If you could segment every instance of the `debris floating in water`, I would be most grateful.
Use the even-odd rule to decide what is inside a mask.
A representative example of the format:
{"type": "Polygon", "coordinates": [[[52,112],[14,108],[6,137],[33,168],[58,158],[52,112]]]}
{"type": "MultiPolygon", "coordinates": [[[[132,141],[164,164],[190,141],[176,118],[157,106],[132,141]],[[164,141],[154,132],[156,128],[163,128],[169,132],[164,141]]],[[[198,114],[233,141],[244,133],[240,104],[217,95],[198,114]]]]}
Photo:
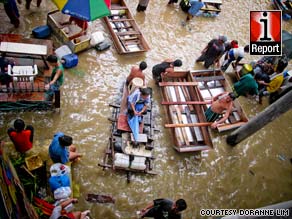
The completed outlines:
{"type": "Polygon", "coordinates": [[[201,173],[197,173],[194,175],[198,176],[202,176],[207,175],[207,172],[199,172],[201,173]]]}
{"type": "Polygon", "coordinates": [[[201,157],[208,157],[208,151],[202,151],[201,153],[201,157]]]}
{"type": "Polygon", "coordinates": [[[282,161],[285,161],[286,159],[286,157],[284,155],[278,154],[278,159],[282,161]]]}
{"type": "Polygon", "coordinates": [[[108,195],[91,194],[90,194],[87,194],[86,199],[89,202],[104,203],[115,203],[115,199],[112,197],[108,195]]]}

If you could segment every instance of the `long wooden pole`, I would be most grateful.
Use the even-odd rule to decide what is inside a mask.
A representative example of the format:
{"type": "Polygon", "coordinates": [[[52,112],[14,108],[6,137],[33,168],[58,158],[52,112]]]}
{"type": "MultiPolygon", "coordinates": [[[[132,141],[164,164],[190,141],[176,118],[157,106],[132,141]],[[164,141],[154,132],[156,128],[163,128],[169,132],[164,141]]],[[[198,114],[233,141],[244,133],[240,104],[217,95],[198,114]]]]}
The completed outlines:
{"type": "Polygon", "coordinates": [[[196,127],[205,126],[209,126],[213,123],[211,122],[205,122],[201,123],[194,123],[178,124],[165,124],[165,128],[176,128],[180,127],[178,128],[185,127],[196,127]]]}
{"type": "Polygon", "coordinates": [[[255,133],[264,126],[292,108],[292,92],[290,91],[285,95],[269,106],[263,111],[253,118],[247,123],[236,130],[229,135],[226,140],[229,145],[234,146],[243,140],[255,133]]]}
{"type": "Polygon", "coordinates": [[[161,104],[164,105],[200,105],[211,104],[211,101],[178,101],[172,102],[162,101],[161,104]]]}

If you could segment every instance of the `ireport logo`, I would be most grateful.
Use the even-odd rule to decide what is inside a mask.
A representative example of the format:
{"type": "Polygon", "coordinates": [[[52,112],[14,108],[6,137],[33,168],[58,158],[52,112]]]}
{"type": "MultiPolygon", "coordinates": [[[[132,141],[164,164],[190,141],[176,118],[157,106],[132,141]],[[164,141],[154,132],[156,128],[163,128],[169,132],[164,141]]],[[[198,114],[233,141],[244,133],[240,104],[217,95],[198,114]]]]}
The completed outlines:
{"type": "Polygon", "coordinates": [[[273,11],[250,11],[250,54],[253,55],[279,56],[283,55],[282,54],[282,49],[281,45],[282,39],[282,28],[281,21],[282,15],[281,11],[271,10],[273,11]]]}

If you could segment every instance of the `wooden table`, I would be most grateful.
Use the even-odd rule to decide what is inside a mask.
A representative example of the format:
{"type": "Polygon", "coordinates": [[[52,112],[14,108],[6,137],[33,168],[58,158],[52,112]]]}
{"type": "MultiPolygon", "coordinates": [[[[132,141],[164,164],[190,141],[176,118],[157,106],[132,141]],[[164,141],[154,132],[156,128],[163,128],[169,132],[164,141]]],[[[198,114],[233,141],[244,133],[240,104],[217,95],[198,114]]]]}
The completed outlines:
{"type": "Polygon", "coordinates": [[[38,59],[42,59],[44,63],[46,68],[48,69],[49,67],[46,61],[46,56],[53,53],[53,44],[51,40],[47,40],[30,38],[23,38],[23,36],[14,34],[0,34],[0,41],[1,43],[0,48],[0,52],[2,56],[16,57],[21,58],[38,59]]]}

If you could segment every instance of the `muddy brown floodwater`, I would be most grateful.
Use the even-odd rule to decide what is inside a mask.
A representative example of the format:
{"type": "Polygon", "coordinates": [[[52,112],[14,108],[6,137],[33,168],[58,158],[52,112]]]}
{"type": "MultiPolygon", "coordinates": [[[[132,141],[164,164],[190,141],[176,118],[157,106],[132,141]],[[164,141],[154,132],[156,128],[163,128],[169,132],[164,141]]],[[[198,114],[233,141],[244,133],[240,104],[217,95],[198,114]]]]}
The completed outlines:
{"type": "MultiPolygon", "coordinates": [[[[161,97],[151,78],[151,69],[153,65],[167,58],[179,58],[183,60],[183,69],[198,69],[203,67],[194,62],[208,41],[220,34],[225,34],[231,39],[238,39],[240,46],[249,43],[249,10],[258,10],[271,9],[270,0],[225,0],[219,18],[195,18],[186,26],[180,25],[186,16],[177,6],[166,7],[168,0],[151,0],[146,12],[138,14],[135,10],[138,1],[127,0],[128,5],[152,50],[143,55],[127,56],[118,55],[114,47],[104,52],[98,52],[93,49],[80,53],[78,67],[66,71],[66,80],[62,90],[62,113],[42,112],[0,113],[0,136],[8,141],[6,131],[16,117],[22,117],[27,124],[32,124],[35,128],[35,150],[45,153],[55,131],[61,131],[73,137],[79,151],[85,155],[82,160],[73,165],[73,176],[76,183],[80,185],[80,196],[77,208],[81,210],[90,209],[93,219],[122,219],[135,218],[136,213],[154,198],[167,197],[172,199],[183,198],[187,201],[188,207],[184,214],[184,218],[200,218],[199,211],[203,208],[255,208],[292,199],[292,166],[290,162],[292,155],[292,112],[289,111],[234,148],[229,147],[225,142],[227,133],[219,134],[212,132],[214,149],[209,151],[201,160],[196,158],[194,153],[184,154],[177,154],[172,147],[173,142],[169,131],[162,127],[166,120],[165,111],[160,104],[161,97]],[[154,87],[155,123],[160,132],[156,132],[155,165],[158,176],[133,175],[131,184],[127,184],[125,174],[105,171],[98,167],[98,162],[102,161],[104,151],[108,141],[110,124],[107,119],[110,115],[108,104],[117,101],[117,94],[131,67],[145,59],[149,66],[146,72],[146,78],[150,86],[154,87]],[[117,199],[115,204],[94,204],[84,201],[87,193],[110,194],[117,199]]],[[[46,23],[46,12],[56,8],[51,1],[43,1],[41,8],[37,9],[34,0],[30,10],[25,10],[24,5],[20,6],[21,24],[18,29],[14,29],[8,20],[0,4],[1,33],[20,33],[29,38],[32,28],[46,23]]],[[[240,101],[249,118],[253,117],[268,105],[259,106],[255,102],[241,97],[240,101]]],[[[91,28],[105,31],[105,36],[110,37],[101,20],[97,20],[90,25],[91,28]]],[[[292,32],[292,23],[283,21],[283,29],[292,32]]],[[[258,58],[248,56],[247,59],[252,60],[258,58]]]]}

